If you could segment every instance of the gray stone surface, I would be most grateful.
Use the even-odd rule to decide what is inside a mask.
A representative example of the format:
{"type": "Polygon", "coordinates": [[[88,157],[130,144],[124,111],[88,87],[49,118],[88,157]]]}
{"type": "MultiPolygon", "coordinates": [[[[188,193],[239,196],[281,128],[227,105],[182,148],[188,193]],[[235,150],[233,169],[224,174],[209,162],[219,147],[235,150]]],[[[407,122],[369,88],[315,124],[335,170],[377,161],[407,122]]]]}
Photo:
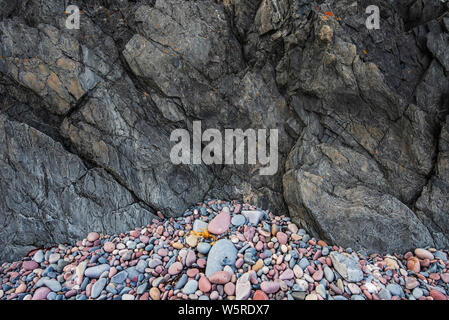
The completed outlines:
{"type": "Polygon", "coordinates": [[[207,263],[205,273],[206,276],[209,277],[216,272],[224,270],[223,269],[225,265],[233,266],[237,258],[237,250],[234,245],[230,240],[224,239],[220,239],[214,244],[208,254],[207,263]]]}
{"type": "MultiPolygon", "coordinates": [[[[368,32],[360,15],[363,6],[345,6],[349,1],[339,1],[339,5],[332,7],[334,15],[340,17],[348,15],[343,24],[331,19],[324,20],[315,14],[305,19],[300,42],[301,49],[291,49],[291,59],[288,54],[284,56],[284,63],[277,66],[284,71],[281,78],[291,96],[291,105],[297,112],[305,126],[300,137],[287,159],[284,180],[284,194],[291,216],[315,235],[346,247],[363,248],[369,251],[405,251],[414,247],[427,245],[448,246],[448,233],[442,230],[448,207],[441,195],[447,183],[439,184],[443,190],[435,191],[434,198],[425,205],[423,196],[429,198],[429,180],[435,180],[437,161],[441,156],[439,130],[447,113],[444,96],[449,92],[448,79],[441,64],[446,58],[439,48],[440,39],[447,37],[436,20],[426,25],[419,25],[414,30],[415,36],[405,35],[402,24],[392,19],[383,19],[380,31],[368,32]],[[400,51],[397,55],[386,52],[391,45],[397,45],[400,51]],[[322,36],[324,30],[333,30],[331,39],[322,36]],[[428,207],[443,207],[432,214],[428,207]],[[438,220],[430,218],[436,214],[444,217],[438,220]],[[293,65],[292,57],[300,57],[293,65]],[[423,213],[415,208],[421,206],[423,213]],[[426,53],[428,46],[432,54],[426,53]],[[310,29],[310,34],[302,34],[310,29]],[[422,63],[416,64],[414,58],[422,63]]],[[[399,10],[383,6],[381,1],[377,1],[383,11],[404,21],[410,19],[399,10]]]]}
{"type": "Polygon", "coordinates": [[[348,282],[360,282],[363,278],[363,273],[357,263],[354,259],[334,251],[330,253],[330,257],[332,261],[332,264],[337,272],[348,282]]]}

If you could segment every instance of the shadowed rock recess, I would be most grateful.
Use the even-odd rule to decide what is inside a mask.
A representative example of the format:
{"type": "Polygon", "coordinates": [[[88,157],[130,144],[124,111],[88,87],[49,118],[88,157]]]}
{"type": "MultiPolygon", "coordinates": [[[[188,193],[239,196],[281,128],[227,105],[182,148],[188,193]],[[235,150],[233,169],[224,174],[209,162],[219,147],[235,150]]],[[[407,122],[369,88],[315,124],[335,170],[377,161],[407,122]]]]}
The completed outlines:
{"type": "Polygon", "coordinates": [[[0,261],[11,260],[24,255],[32,248],[82,239],[88,231],[118,233],[150,222],[157,210],[169,217],[181,216],[191,204],[208,199],[236,199],[254,204],[277,214],[289,214],[293,221],[315,236],[337,245],[380,252],[408,250],[417,247],[449,247],[449,2],[444,0],[355,1],[257,0],[102,0],[76,1],[82,11],[79,31],[66,29],[65,1],[48,0],[0,1],[0,245],[0,261]],[[170,160],[170,133],[181,127],[192,133],[192,123],[200,119],[204,128],[279,129],[279,168],[275,176],[259,176],[258,165],[173,165],[170,160]],[[367,30],[365,7],[379,5],[381,16],[379,30],[367,30]]]}

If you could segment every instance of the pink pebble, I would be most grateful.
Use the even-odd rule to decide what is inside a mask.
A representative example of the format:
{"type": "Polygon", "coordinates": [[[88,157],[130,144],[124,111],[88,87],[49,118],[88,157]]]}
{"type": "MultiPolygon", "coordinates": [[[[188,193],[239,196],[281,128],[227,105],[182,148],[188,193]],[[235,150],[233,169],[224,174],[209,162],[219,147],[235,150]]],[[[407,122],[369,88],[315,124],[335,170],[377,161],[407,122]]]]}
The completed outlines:
{"type": "Polygon", "coordinates": [[[46,300],[47,296],[51,291],[49,288],[45,287],[39,287],[34,293],[32,300],[46,300]]]}
{"type": "Polygon", "coordinates": [[[206,276],[202,275],[199,280],[198,285],[199,290],[200,290],[204,293],[206,293],[210,291],[211,289],[211,284],[209,280],[208,280],[206,276]]]}
{"type": "Polygon", "coordinates": [[[155,272],[159,274],[163,271],[163,267],[160,265],[159,265],[155,268],[155,272]]]}
{"type": "Polygon", "coordinates": [[[22,264],[22,268],[26,270],[33,270],[39,267],[38,263],[32,260],[28,260],[30,261],[24,261],[22,264]]]}
{"type": "Polygon", "coordinates": [[[294,275],[294,273],[292,269],[286,269],[280,276],[279,278],[282,280],[288,280],[293,279],[294,275]]]}
{"type": "Polygon", "coordinates": [[[139,238],[142,243],[147,244],[149,242],[150,238],[148,236],[144,235],[141,235],[143,236],[139,236],[141,237],[139,238]]]}
{"type": "Polygon", "coordinates": [[[277,232],[276,237],[281,245],[284,244],[286,244],[288,240],[288,236],[283,232],[279,231],[281,232],[277,232]]]}
{"type": "Polygon", "coordinates": [[[103,248],[105,252],[110,253],[114,251],[115,249],[115,244],[112,242],[105,242],[103,248]]]}
{"type": "Polygon", "coordinates": [[[260,286],[260,287],[266,294],[275,293],[279,290],[280,286],[278,282],[272,281],[263,281],[260,286]]]}
{"type": "Polygon", "coordinates": [[[168,270],[168,273],[171,275],[175,275],[182,271],[183,270],[183,266],[181,262],[177,261],[179,262],[173,262],[175,263],[171,264],[168,270]]]}
{"type": "Polygon", "coordinates": [[[209,277],[210,282],[216,284],[224,284],[230,281],[231,279],[231,275],[229,272],[225,271],[217,271],[209,277]]]}
{"type": "Polygon", "coordinates": [[[227,211],[222,211],[216,216],[211,220],[208,226],[208,230],[210,233],[217,234],[217,235],[222,234],[228,231],[231,222],[231,218],[229,212],[227,211]]]}

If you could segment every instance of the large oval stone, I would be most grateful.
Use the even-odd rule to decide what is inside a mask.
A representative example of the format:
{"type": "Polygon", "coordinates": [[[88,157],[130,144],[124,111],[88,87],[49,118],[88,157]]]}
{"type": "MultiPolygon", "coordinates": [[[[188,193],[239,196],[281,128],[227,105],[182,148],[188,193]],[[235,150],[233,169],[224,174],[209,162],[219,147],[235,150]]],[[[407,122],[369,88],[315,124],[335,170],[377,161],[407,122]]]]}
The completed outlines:
{"type": "Polygon", "coordinates": [[[218,271],[222,271],[225,265],[234,265],[236,261],[237,257],[237,249],[231,241],[227,239],[220,239],[213,245],[208,255],[206,269],[205,273],[208,278],[213,274],[218,271]]]}

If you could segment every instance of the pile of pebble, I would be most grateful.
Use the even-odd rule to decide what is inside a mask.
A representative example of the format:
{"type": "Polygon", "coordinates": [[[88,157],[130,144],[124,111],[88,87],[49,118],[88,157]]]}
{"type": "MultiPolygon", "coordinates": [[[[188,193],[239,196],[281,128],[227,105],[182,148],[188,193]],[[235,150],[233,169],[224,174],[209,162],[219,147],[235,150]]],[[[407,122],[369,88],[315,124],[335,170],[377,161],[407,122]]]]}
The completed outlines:
{"type": "Polygon", "coordinates": [[[250,205],[216,200],[210,200],[192,207],[182,217],[166,219],[159,213],[160,219],[153,219],[152,223],[124,234],[110,236],[93,232],[74,246],[61,245],[51,248],[34,250],[21,260],[11,263],[3,263],[0,269],[0,299],[29,300],[84,300],[89,299],[106,300],[171,300],[175,299],[210,300],[286,300],[368,300],[391,299],[448,300],[449,264],[447,253],[430,248],[420,248],[402,255],[391,255],[367,254],[327,244],[323,241],[314,239],[284,216],[278,216],[250,205]]]}

